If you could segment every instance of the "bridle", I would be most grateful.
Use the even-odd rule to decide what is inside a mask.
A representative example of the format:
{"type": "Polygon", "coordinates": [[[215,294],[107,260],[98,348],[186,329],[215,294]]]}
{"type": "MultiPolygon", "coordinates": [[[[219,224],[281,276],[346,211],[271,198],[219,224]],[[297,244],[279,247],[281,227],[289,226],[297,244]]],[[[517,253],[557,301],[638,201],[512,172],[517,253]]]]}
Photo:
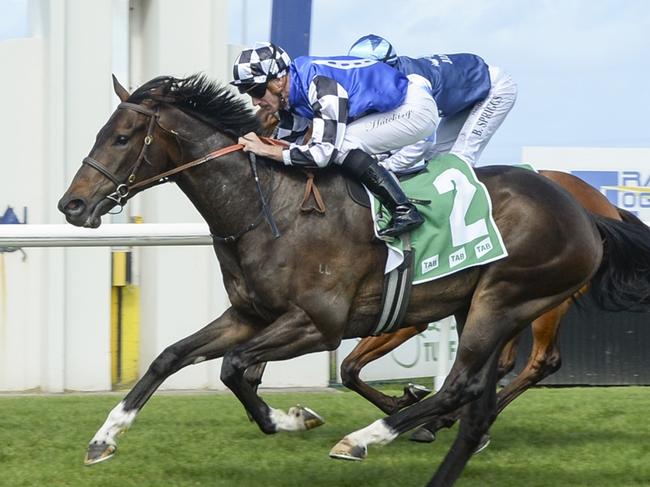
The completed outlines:
{"type": "Polygon", "coordinates": [[[123,102],[118,105],[118,109],[129,109],[143,114],[150,117],[146,136],[142,147],[136,161],[130,171],[129,175],[124,182],[120,181],[117,176],[110,171],[105,166],[95,159],[89,156],[83,159],[83,164],[89,165],[115,184],[116,188],[114,192],[105,197],[113,201],[121,207],[123,207],[130,192],[134,187],[137,172],[144,161],[150,164],[147,158],[147,151],[153,140],[153,131],[159,117],[158,107],[154,110],[139,105],[134,103],[123,102]]]}
{"type": "MultiPolygon", "coordinates": [[[[227,154],[241,150],[244,146],[240,144],[235,144],[212,151],[203,156],[152,177],[136,182],[136,175],[144,161],[151,166],[151,162],[147,159],[147,152],[153,141],[153,132],[156,125],[167,132],[171,132],[159,125],[159,108],[151,109],[131,102],[121,102],[117,108],[136,111],[149,117],[147,132],[144,139],[142,148],[125,181],[121,180],[101,163],[88,155],[81,162],[95,169],[112,182],[116,187],[115,191],[105,197],[120,206],[120,212],[126,203],[130,193],[134,190],[153,186],[167,182],[170,176],[186,170],[227,154]]],[[[257,226],[265,216],[269,223],[274,237],[278,239],[280,235],[261,188],[259,177],[257,171],[255,154],[249,152],[249,158],[253,175],[262,205],[262,209],[258,217],[242,231],[226,237],[220,237],[213,234],[213,239],[224,242],[232,242],[257,226]]],[[[262,137],[260,138],[267,143],[274,145],[285,145],[278,140],[262,137]]]]}

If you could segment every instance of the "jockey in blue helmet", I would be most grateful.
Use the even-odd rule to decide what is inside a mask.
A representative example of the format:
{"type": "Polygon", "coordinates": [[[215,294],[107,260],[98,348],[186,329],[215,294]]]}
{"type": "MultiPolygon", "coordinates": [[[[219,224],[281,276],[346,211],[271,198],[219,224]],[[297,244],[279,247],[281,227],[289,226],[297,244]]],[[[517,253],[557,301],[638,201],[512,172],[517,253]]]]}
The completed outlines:
{"type": "Polygon", "coordinates": [[[518,89],[510,76],[499,68],[487,65],[483,59],[473,54],[443,54],[417,58],[398,56],[390,42],[379,36],[372,34],[359,38],[349,50],[349,56],[382,61],[392,66],[409,77],[416,76],[426,79],[436,102],[441,120],[435,135],[401,150],[384,159],[381,164],[396,172],[407,172],[409,168],[422,166],[426,161],[439,154],[450,152],[459,156],[474,166],[483,150],[514,104],[518,89]]]}

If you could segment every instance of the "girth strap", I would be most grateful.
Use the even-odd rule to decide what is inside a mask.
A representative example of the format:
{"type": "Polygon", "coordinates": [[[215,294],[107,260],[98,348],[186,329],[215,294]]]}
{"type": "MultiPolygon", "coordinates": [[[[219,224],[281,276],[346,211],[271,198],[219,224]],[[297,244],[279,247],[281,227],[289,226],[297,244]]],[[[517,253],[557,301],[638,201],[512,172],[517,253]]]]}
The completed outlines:
{"type": "Polygon", "coordinates": [[[404,319],[410,301],[410,297],[412,286],[413,264],[414,260],[412,255],[412,251],[410,237],[410,233],[406,233],[401,236],[404,244],[404,259],[402,264],[385,276],[380,318],[376,326],[370,334],[374,336],[395,331],[399,328],[404,319]]]}

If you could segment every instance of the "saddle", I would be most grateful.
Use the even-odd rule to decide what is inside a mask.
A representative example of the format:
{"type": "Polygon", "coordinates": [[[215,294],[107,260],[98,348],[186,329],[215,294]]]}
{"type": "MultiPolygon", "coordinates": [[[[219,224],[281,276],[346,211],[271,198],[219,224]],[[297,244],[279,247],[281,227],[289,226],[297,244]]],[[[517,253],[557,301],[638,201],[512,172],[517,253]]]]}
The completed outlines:
{"type": "MultiPolygon", "coordinates": [[[[311,171],[304,171],[308,178],[303,199],[300,209],[304,212],[314,211],[321,213],[325,213],[325,206],[320,192],[314,182],[315,174],[311,171]],[[313,194],[316,204],[308,207],[307,202],[313,194]]],[[[345,180],[347,194],[354,203],[358,205],[369,209],[371,207],[368,193],[361,183],[342,174],[345,180]]],[[[426,166],[411,173],[406,173],[398,176],[399,181],[405,181],[415,176],[424,170],[426,166]]],[[[421,203],[418,199],[415,203],[421,203]]]]}

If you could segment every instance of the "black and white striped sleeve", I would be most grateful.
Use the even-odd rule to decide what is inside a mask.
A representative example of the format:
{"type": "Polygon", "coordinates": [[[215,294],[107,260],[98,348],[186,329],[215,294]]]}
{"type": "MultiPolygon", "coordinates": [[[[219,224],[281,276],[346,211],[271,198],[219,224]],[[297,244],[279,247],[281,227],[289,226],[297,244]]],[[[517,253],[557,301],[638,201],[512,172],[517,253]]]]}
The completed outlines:
{"type": "Polygon", "coordinates": [[[336,158],[337,152],[341,147],[345,133],[348,114],[348,93],[342,86],[333,79],[317,75],[312,81],[309,87],[308,95],[314,115],[311,140],[306,144],[302,145],[295,143],[291,144],[289,148],[283,151],[283,159],[286,165],[296,165],[325,167],[336,158]]]}
{"type": "Polygon", "coordinates": [[[276,137],[289,142],[295,142],[305,135],[309,128],[311,121],[306,118],[294,115],[284,109],[279,112],[279,124],[278,122],[276,137]]]}

